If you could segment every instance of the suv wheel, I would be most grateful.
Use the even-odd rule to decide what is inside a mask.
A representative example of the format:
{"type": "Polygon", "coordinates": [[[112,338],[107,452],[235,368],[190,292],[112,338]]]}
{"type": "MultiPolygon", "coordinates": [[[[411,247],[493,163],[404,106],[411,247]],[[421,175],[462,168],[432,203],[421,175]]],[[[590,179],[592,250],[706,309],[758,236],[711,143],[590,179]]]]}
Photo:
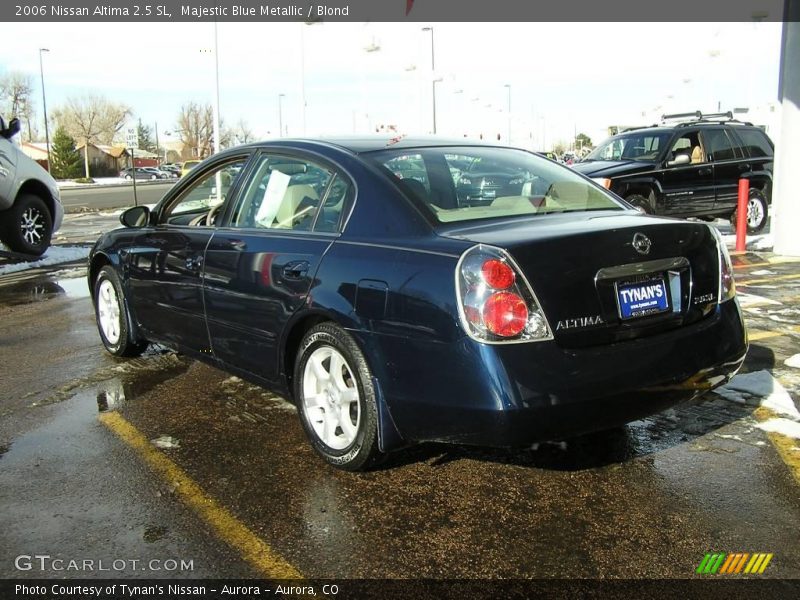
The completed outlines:
{"type": "Polygon", "coordinates": [[[45,203],[40,197],[30,194],[23,194],[18,196],[13,206],[2,214],[2,239],[13,251],[38,256],[43,254],[50,244],[52,233],[52,218],[50,212],[45,203]]]}
{"type": "Polygon", "coordinates": [[[631,194],[624,199],[633,206],[641,211],[646,214],[654,214],[655,210],[652,203],[650,199],[643,196],[639,194],[631,194]]]}
{"type": "MultiPolygon", "coordinates": [[[[751,189],[747,206],[747,234],[756,234],[762,231],[766,226],[768,219],[768,203],[763,192],[756,189],[751,189]]],[[[737,223],[737,211],[734,211],[730,221],[735,231],[737,223]]]]}

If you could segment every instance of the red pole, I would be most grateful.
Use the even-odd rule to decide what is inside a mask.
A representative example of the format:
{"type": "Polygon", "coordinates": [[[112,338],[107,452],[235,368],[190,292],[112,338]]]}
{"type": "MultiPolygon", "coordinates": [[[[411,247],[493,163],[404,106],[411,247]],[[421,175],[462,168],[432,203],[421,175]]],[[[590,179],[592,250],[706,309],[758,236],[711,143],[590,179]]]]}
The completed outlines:
{"type": "Polygon", "coordinates": [[[738,188],[737,216],[736,229],[736,251],[741,252],[745,251],[746,244],[747,222],[747,208],[749,197],[749,179],[739,179],[738,188]]]}

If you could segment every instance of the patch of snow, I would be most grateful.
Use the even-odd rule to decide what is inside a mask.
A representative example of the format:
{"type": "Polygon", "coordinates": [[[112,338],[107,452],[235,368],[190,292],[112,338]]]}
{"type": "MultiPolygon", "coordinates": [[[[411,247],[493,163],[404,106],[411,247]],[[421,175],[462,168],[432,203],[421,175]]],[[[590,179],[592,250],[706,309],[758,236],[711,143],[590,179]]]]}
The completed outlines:
{"type": "Polygon", "coordinates": [[[179,448],[180,444],[178,440],[171,436],[163,435],[158,438],[151,440],[151,443],[158,448],[167,449],[179,448]]]}
{"type": "Polygon", "coordinates": [[[31,269],[54,265],[67,262],[88,258],[90,246],[50,246],[43,256],[33,260],[3,265],[0,265],[0,275],[8,274],[31,269]]]}
{"type": "Polygon", "coordinates": [[[766,370],[754,372],[735,376],[728,384],[716,390],[719,395],[735,402],[745,402],[747,396],[760,398],[759,405],[769,409],[776,413],[787,416],[796,421],[800,421],[800,414],[791,397],[784,387],[766,370]]]}
{"type": "Polygon", "coordinates": [[[796,439],[800,439],[800,424],[796,421],[784,418],[773,418],[756,425],[756,427],[763,430],[763,431],[777,433],[796,439]]]}
{"type": "Polygon", "coordinates": [[[785,360],[784,363],[787,366],[794,368],[800,368],[800,354],[796,354],[791,357],[785,360]]]}
{"type": "Polygon", "coordinates": [[[781,305],[781,302],[758,295],[738,292],[737,295],[741,308],[748,308],[751,304],[767,305],[781,305]]]}
{"type": "Polygon", "coordinates": [[[777,273],[776,272],[766,269],[762,269],[760,270],[753,271],[749,274],[752,275],[761,276],[770,275],[774,275],[777,273]]]}

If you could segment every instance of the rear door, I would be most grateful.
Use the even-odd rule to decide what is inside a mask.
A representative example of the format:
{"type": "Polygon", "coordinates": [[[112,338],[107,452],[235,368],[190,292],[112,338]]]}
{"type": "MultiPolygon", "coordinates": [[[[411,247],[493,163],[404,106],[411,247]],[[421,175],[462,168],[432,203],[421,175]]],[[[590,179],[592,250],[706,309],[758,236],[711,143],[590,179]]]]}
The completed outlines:
{"type": "Polygon", "coordinates": [[[226,218],[226,223],[211,240],[205,255],[205,305],[212,350],[218,359],[268,380],[275,380],[280,374],[278,362],[281,335],[288,320],[304,303],[315,282],[315,276],[323,255],[337,237],[352,200],[353,187],[346,175],[317,158],[264,152],[258,156],[246,177],[239,199],[226,218]]]}
{"type": "Polygon", "coordinates": [[[738,182],[740,178],[749,174],[751,166],[744,156],[741,148],[731,137],[723,127],[714,127],[703,130],[703,135],[706,141],[709,156],[714,166],[715,203],[714,211],[719,213],[726,212],[731,212],[735,211],[738,192],[738,182]]]}

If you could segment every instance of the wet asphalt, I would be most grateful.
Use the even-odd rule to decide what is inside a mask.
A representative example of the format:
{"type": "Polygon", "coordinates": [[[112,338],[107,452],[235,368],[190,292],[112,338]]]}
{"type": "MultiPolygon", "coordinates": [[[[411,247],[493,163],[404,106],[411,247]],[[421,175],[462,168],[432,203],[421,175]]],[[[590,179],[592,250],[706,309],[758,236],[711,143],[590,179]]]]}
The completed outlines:
{"type": "MultiPolygon", "coordinates": [[[[160,347],[135,360],[116,360],[104,352],[96,332],[82,266],[69,264],[31,278],[20,275],[0,277],[0,371],[0,577],[109,576],[98,572],[65,573],[16,570],[13,559],[22,554],[47,554],[64,558],[193,559],[193,571],[163,573],[126,567],[112,576],[247,577],[259,574],[179,500],[169,482],[154,474],[131,449],[97,420],[102,411],[117,411],[151,440],[169,436],[178,446],[162,450],[202,488],[301,573],[309,577],[461,578],[538,577],[691,578],[706,552],[774,552],[766,577],[800,578],[800,486],[763,431],[755,427],[757,398],[740,404],[715,395],[615,430],[514,452],[428,444],[397,453],[376,470],[362,474],[341,473],[327,466],[311,452],[293,406],[272,393],[160,347]]],[[[800,376],[783,361],[800,351],[800,335],[788,329],[800,323],[800,263],[738,268],[740,280],[788,277],[773,284],[740,287],[756,308],[744,309],[750,330],[787,332],[752,344],[744,371],[769,370],[798,399],[800,376]],[[767,268],[773,275],[747,275],[767,268]],[[779,302],[763,306],[762,298],[779,302]]]]}

